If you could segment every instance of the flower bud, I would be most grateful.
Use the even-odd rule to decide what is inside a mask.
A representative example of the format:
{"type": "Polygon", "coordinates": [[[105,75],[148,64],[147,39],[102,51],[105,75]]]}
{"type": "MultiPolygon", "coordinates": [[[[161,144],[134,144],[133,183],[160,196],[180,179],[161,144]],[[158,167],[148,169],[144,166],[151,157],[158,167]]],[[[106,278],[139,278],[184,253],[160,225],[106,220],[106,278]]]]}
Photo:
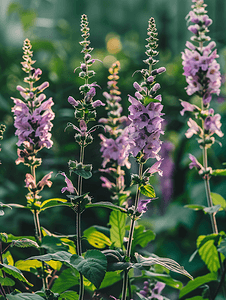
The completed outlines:
{"type": "Polygon", "coordinates": [[[47,82],[42,83],[38,88],[39,91],[43,91],[45,89],[49,87],[49,82],[45,81],[47,82]]]}

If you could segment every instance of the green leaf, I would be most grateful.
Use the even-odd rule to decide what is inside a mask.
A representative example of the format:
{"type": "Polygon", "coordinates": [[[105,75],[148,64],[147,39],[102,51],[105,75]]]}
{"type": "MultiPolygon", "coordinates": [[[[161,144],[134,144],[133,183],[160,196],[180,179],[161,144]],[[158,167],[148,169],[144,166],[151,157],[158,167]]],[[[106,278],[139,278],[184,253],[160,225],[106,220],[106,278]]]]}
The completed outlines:
{"type": "Polygon", "coordinates": [[[6,273],[21,281],[26,282],[28,285],[33,286],[31,283],[29,283],[20,270],[13,266],[5,264],[0,263],[0,269],[1,269],[6,273]]]}
{"type": "Polygon", "coordinates": [[[149,242],[155,239],[155,235],[153,231],[149,230],[145,230],[145,227],[143,225],[139,225],[134,228],[133,240],[132,245],[132,250],[133,252],[137,244],[144,248],[145,247],[146,247],[149,242]]]}
{"type": "Polygon", "coordinates": [[[121,280],[121,276],[119,272],[106,272],[105,276],[101,284],[100,289],[102,289],[112,285],[121,280]]]}
{"type": "Polygon", "coordinates": [[[220,205],[216,205],[211,207],[207,207],[203,209],[205,213],[207,213],[211,214],[216,213],[221,209],[221,205],[219,204],[220,205]]]}
{"type": "Polygon", "coordinates": [[[66,269],[65,269],[54,282],[54,283],[51,289],[54,293],[58,293],[60,294],[65,291],[74,286],[79,284],[79,274],[77,270],[70,268],[66,269]]]}
{"type": "Polygon", "coordinates": [[[96,203],[90,203],[86,205],[86,208],[97,207],[101,207],[110,209],[114,211],[120,211],[126,213],[127,213],[127,210],[125,208],[115,205],[110,202],[98,202],[96,203]]]}
{"type": "Polygon", "coordinates": [[[219,246],[218,251],[224,255],[226,258],[226,238],[225,238],[220,242],[219,246]]]}
{"type": "Polygon", "coordinates": [[[158,264],[168,269],[177,273],[179,273],[188,277],[191,279],[193,279],[193,277],[181,266],[175,261],[171,259],[165,258],[161,258],[156,255],[153,254],[148,257],[149,258],[144,257],[137,253],[135,253],[135,258],[136,256],[137,263],[134,264],[133,267],[138,268],[140,268],[150,266],[157,264],[158,264]]]}
{"type": "Polygon", "coordinates": [[[188,208],[196,211],[200,210],[202,210],[207,207],[202,205],[190,204],[192,205],[186,205],[183,207],[188,208]]]}
{"type": "Polygon", "coordinates": [[[19,240],[26,239],[36,242],[35,238],[32,236],[15,236],[11,234],[8,234],[7,243],[11,243],[15,241],[15,240],[19,240]]]}
{"type": "Polygon", "coordinates": [[[31,269],[35,269],[40,268],[42,267],[42,263],[40,261],[36,260],[29,260],[23,261],[25,260],[20,260],[15,263],[15,267],[16,267],[21,270],[24,271],[29,271],[30,273],[31,269]]]}
{"type": "Polygon", "coordinates": [[[44,254],[46,255],[34,256],[27,259],[28,260],[32,260],[45,261],[43,262],[53,260],[63,262],[70,264],[70,260],[71,256],[73,255],[65,251],[59,251],[55,253],[44,254]]]}
{"type": "Polygon", "coordinates": [[[214,205],[221,205],[220,211],[221,210],[225,210],[226,208],[226,200],[220,195],[216,193],[211,193],[211,197],[214,205]]]}
{"type": "Polygon", "coordinates": [[[92,173],[91,171],[87,171],[83,169],[74,169],[73,172],[82,177],[85,179],[88,179],[92,177],[92,173]]]}
{"type": "Polygon", "coordinates": [[[22,239],[13,240],[12,243],[11,247],[12,246],[15,246],[21,248],[32,247],[39,248],[39,245],[34,241],[26,238],[22,238],[22,239]]]}
{"type": "Polygon", "coordinates": [[[60,251],[67,251],[69,248],[66,244],[62,243],[62,242],[59,238],[52,236],[44,236],[42,240],[41,246],[39,247],[46,249],[48,253],[54,253],[60,251]]]}
{"type": "Polygon", "coordinates": [[[3,263],[6,263],[8,265],[12,265],[12,266],[14,265],[14,261],[12,256],[10,252],[11,251],[7,251],[7,252],[2,253],[3,263]]]}
{"type": "Polygon", "coordinates": [[[6,278],[0,277],[0,284],[3,286],[14,286],[15,284],[15,283],[12,279],[5,277],[6,278]]]}
{"type": "Polygon", "coordinates": [[[33,10],[24,10],[20,12],[20,16],[23,27],[23,28],[25,31],[29,29],[30,27],[34,26],[35,22],[37,15],[36,17],[36,12],[33,10]]]}
{"type": "Polygon", "coordinates": [[[59,300],[77,300],[79,299],[79,295],[74,291],[67,291],[63,293],[62,293],[58,299],[59,300]]]}
{"type": "Polygon", "coordinates": [[[156,195],[155,194],[154,188],[150,185],[148,183],[147,185],[143,185],[139,186],[139,189],[141,193],[142,194],[146,196],[151,198],[155,198],[156,195]]]}
{"type": "Polygon", "coordinates": [[[183,285],[180,281],[176,280],[175,280],[168,275],[163,274],[159,274],[153,273],[149,271],[145,271],[145,275],[150,276],[148,277],[153,277],[159,281],[160,281],[166,284],[167,285],[180,290],[183,286],[183,285]]]}
{"type": "Polygon", "coordinates": [[[205,236],[203,235],[198,237],[197,242],[197,246],[199,254],[206,265],[210,271],[211,272],[217,272],[217,271],[220,267],[219,259],[218,254],[217,248],[215,244],[216,243],[217,244],[220,237],[216,234],[212,234],[210,235],[205,236]]]}
{"type": "Polygon", "coordinates": [[[71,257],[70,264],[73,266],[92,283],[94,284],[97,289],[100,287],[102,281],[103,281],[107,267],[107,260],[104,254],[101,252],[97,250],[88,250],[85,255],[84,259],[78,255],[74,255],[71,257]]]}
{"type": "Polygon", "coordinates": [[[54,207],[59,206],[67,206],[72,207],[72,204],[67,202],[67,200],[65,199],[57,198],[54,198],[46,200],[41,204],[40,211],[44,211],[45,209],[54,207]]]}
{"type": "Polygon", "coordinates": [[[186,300],[208,300],[206,297],[205,299],[201,296],[195,296],[191,298],[187,298],[186,300]]]}
{"type": "Polygon", "coordinates": [[[46,299],[36,294],[32,293],[18,293],[20,294],[12,295],[7,295],[7,299],[10,300],[44,300],[46,299]]]}
{"type": "Polygon", "coordinates": [[[6,243],[8,239],[8,235],[5,233],[0,233],[0,241],[5,242],[6,243]]]}
{"type": "Polygon", "coordinates": [[[123,248],[123,239],[125,235],[125,230],[126,214],[123,213],[119,211],[112,211],[110,214],[109,221],[110,226],[111,224],[110,233],[110,239],[113,244],[114,242],[115,247],[118,248],[123,248]]]}
{"type": "Polygon", "coordinates": [[[182,288],[180,292],[179,297],[180,298],[191,292],[200,286],[204,284],[212,281],[216,281],[217,279],[217,273],[209,273],[206,275],[198,277],[193,280],[188,282],[186,286],[182,288]]]}
{"type": "Polygon", "coordinates": [[[91,227],[84,231],[83,235],[91,245],[99,249],[102,249],[106,247],[106,246],[110,246],[112,243],[108,237],[102,233],[98,231],[93,227],[91,227]]]}
{"type": "Polygon", "coordinates": [[[217,170],[213,170],[211,174],[211,175],[218,176],[226,176],[226,169],[215,169],[217,170]]]}
{"type": "Polygon", "coordinates": [[[144,96],[143,102],[144,106],[146,106],[151,102],[157,102],[161,103],[162,102],[156,99],[154,99],[148,96],[146,96],[145,98],[144,96]]]}

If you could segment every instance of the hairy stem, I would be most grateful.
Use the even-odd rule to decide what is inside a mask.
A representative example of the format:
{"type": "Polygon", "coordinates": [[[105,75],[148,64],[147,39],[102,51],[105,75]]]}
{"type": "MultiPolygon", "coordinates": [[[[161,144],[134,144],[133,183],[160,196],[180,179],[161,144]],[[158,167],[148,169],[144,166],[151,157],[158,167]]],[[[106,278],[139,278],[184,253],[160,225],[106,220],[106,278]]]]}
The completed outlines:
{"type": "MultiPolygon", "coordinates": [[[[130,258],[131,252],[132,243],[134,230],[135,226],[135,220],[136,222],[135,213],[132,217],[131,222],[129,234],[127,248],[126,252],[126,256],[130,258]]],[[[126,300],[127,291],[128,279],[128,270],[125,270],[124,273],[123,283],[122,292],[122,296],[121,300],[126,300]]],[[[139,187],[138,185],[137,189],[134,206],[135,206],[134,212],[136,212],[138,205],[140,193],[139,187]]],[[[139,175],[141,178],[143,169],[143,164],[139,164],[139,175]]]]}

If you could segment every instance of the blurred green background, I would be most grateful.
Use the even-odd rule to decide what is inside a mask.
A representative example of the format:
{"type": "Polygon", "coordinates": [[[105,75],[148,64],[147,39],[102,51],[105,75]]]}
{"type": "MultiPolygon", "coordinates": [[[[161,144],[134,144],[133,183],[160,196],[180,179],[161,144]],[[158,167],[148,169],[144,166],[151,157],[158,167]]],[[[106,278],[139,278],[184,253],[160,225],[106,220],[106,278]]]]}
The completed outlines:
{"type": "MultiPolygon", "coordinates": [[[[195,138],[188,140],[184,136],[187,126],[188,115],[182,117],[179,113],[181,109],[179,99],[197,102],[196,97],[188,97],[185,92],[186,82],[183,74],[181,55],[186,41],[191,35],[187,28],[185,17],[190,10],[192,2],[188,0],[57,0],[22,0],[18,1],[0,0],[0,122],[7,126],[1,146],[0,188],[1,202],[26,204],[24,182],[25,175],[29,170],[21,164],[16,167],[15,162],[17,155],[17,139],[14,135],[13,116],[11,109],[13,102],[9,97],[19,97],[19,92],[15,89],[18,84],[23,85],[24,74],[21,68],[23,39],[29,38],[33,46],[34,58],[37,62],[34,66],[42,69],[43,73],[40,83],[46,80],[50,82],[50,86],[46,91],[47,97],[53,97],[55,104],[52,109],[56,114],[52,131],[54,146],[49,150],[45,149],[40,152],[44,164],[37,169],[38,179],[53,170],[52,189],[47,188],[42,192],[43,200],[55,197],[63,197],[60,191],[65,184],[62,176],[55,177],[59,170],[67,172],[67,161],[78,159],[78,148],[74,141],[72,128],[64,132],[67,122],[74,122],[73,109],[67,101],[68,95],[80,100],[79,86],[83,83],[73,71],[82,60],[80,41],[80,16],[84,13],[88,15],[91,45],[94,49],[91,57],[99,59],[104,63],[96,62],[94,68],[97,74],[94,79],[103,89],[97,89],[96,99],[104,100],[102,94],[107,88],[108,67],[118,59],[121,64],[120,79],[118,85],[122,93],[122,103],[126,116],[128,107],[127,94],[133,95],[135,91],[132,85],[134,81],[142,81],[139,72],[132,77],[133,72],[144,67],[142,60],[146,58],[144,53],[147,24],[150,17],[155,18],[159,36],[159,66],[166,66],[167,72],[157,78],[162,86],[160,91],[163,96],[165,119],[165,133],[162,140],[173,143],[165,153],[165,170],[171,170],[165,179],[154,179],[154,184],[159,199],[149,206],[149,211],[140,221],[158,234],[155,241],[148,248],[161,256],[166,256],[179,262],[194,276],[205,273],[206,269],[197,255],[193,263],[188,262],[190,256],[193,252],[198,235],[211,233],[209,217],[201,212],[192,212],[183,205],[194,203],[206,205],[204,193],[204,186],[196,171],[188,168],[188,153],[193,153],[201,162],[201,151],[198,147],[195,138]]],[[[218,50],[223,82],[220,96],[212,99],[211,106],[222,115],[222,131],[226,133],[226,106],[225,102],[226,92],[225,76],[226,72],[226,0],[206,0],[209,16],[214,20],[210,28],[210,36],[216,42],[218,50]]],[[[94,132],[95,142],[86,149],[85,163],[93,163],[94,176],[84,184],[84,191],[89,191],[95,201],[109,200],[109,193],[101,188],[99,168],[101,164],[101,159],[98,132],[94,132]]],[[[76,231],[73,212],[67,209],[56,208],[41,214],[41,224],[53,233],[72,234],[76,231]]],[[[1,231],[18,235],[30,235],[34,233],[32,218],[28,211],[6,209],[5,214],[1,219],[1,231]]],[[[109,211],[103,210],[89,210],[83,214],[83,229],[95,224],[106,225],[109,211]]],[[[222,147],[216,143],[209,152],[209,163],[214,169],[221,168],[225,158],[225,137],[220,139],[222,147]]],[[[211,184],[212,190],[226,197],[225,181],[221,178],[213,178],[211,184]]],[[[225,230],[224,213],[218,215],[219,230],[225,230]]],[[[26,257],[27,253],[15,252],[16,259],[26,257]]],[[[107,114],[104,109],[100,109],[98,118],[107,114]]],[[[181,275],[172,275],[176,278],[186,281],[181,275]]],[[[127,174],[127,183],[130,184],[130,174],[127,174]]]]}

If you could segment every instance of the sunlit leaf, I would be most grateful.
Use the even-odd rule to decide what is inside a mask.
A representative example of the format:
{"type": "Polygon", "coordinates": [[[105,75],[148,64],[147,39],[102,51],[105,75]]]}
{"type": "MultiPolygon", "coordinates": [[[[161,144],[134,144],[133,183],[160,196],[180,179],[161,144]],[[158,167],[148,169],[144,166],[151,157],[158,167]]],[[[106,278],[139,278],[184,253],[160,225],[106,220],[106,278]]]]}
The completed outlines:
{"type": "Polygon", "coordinates": [[[220,195],[216,193],[211,193],[211,197],[214,205],[221,205],[220,211],[221,210],[222,210],[226,209],[226,200],[220,195]]]}
{"type": "Polygon", "coordinates": [[[108,237],[102,233],[98,231],[93,227],[91,227],[89,228],[83,232],[83,235],[91,245],[99,249],[102,249],[106,247],[106,246],[110,246],[112,243],[108,237]]]}
{"type": "Polygon", "coordinates": [[[219,246],[218,251],[224,255],[226,258],[226,238],[225,238],[220,242],[219,246]]]}
{"type": "Polygon", "coordinates": [[[69,249],[68,245],[63,244],[63,243],[59,238],[52,236],[44,236],[42,240],[41,246],[39,247],[46,249],[48,253],[54,253],[60,251],[67,251],[69,249]]]}
{"type": "Polygon", "coordinates": [[[28,285],[33,286],[31,283],[29,283],[20,270],[13,266],[0,263],[0,269],[4,271],[6,273],[21,281],[26,282],[28,285]]]}
{"type": "Polygon", "coordinates": [[[194,280],[188,282],[186,286],[181,289],[179,296],[181,298],[187,294],[194,290],[200,286],[204,284],[212,281],[216,281],[217,279],[217,273],[209,273],[209,274],[195,278],[194,280]]]}
{"type": "Polygon", "coordinates": [[[110,232],[110,239],[113,244],[114,242],[115,247],[119,248],[123,248],[123,241],[125,234],[125,230],[126,214],[123,213],[119,211],[112,211],[110,214],[109,221],[110,227],[111,225],[110,232]]]}
{"type": "Polygon", "coordinates": [[[63,293],[59,296],[58,300],[77,300],[79,299],[79,295],[74,291],[67,291],[63,293]]]}
{"type": "Polygon", "coordinates": [[[70,264],[73,266],[87,278],[90,282],[94,284],[96,288],[99,288],[104,278],[107,267],[107,260],[104,254],[101,252],[97,250],[88,250],[85,255],[84,260],[81,256],[74,255],[71,257],[70,264]]]}
{"type": "Polygon", "coordinates": [[[14,261],[12,256],[10,252],[8,251],[2,254],[3,262],[7,264],[8,265],[14,266],[12,265],[14,265],[14,261]]]}
{"type": "Polygon", "coordinates": [[[197,211],[199,210],[203,210],[206,206],[193,204],[189,204],[191,205],[185,205],[184,207],[197,211]]]}
{"type": "Polygon", "coordinates": [[[16,267],[21,270],[24,271],[31,271],[31,268],[36,269],[36,268],[40,268],[42,267],[42,263],[40,261],[36,260],[19,260],[15,263],[15,267],[16,267]]]}
{"type": "Polygon", "coordinates": [[[139,186],[139,189],[141,193],[142,194],[146,196],[151,198],[155,198],[156,195],[155,194],[154,188],[149,184],[145,185],[143,185],[139,186]]]}
{"type": "Polygon", "coordinates": [[[156,99],[154,99],[148,96],[146,96],[143,98],[143,102],[144,106],[146,106],[151,102],[155,102],[153,103],[159,102],[160,103],[162,102],[156,99]]]}
{"type": "Polygon", "coordinates": [[[226,169],[215,169],[217,170],[213,170],[211,174],[211,175],[218,176],[226,176],[226,169]]]}
{"type": "Polygon", "coordinates": [[[71,207],[73,205],[70,203],[68,203],[66,199],[57,198],[54,198],[46,200],[41,204],[40,211],[44,211],[45,209],[54,207],[59,206],[67,206],[71,207]]]}

